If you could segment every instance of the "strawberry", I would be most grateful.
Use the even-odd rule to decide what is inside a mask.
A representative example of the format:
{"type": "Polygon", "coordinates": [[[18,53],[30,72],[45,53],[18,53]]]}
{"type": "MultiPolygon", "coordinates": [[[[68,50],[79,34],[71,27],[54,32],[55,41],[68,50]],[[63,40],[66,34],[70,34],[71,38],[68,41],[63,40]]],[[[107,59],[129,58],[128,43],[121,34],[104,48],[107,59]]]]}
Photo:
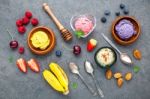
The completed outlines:
{"type": "Polygon", "coordinates": [[[97,40],[93,39],[90,39],[87,44],[87,51],[91,52],[92,51],[93,51],[97,44],[97,40]]]}
{"type": "Polygon", "coordinates": [[[40,69],[39,65],[35,59],[30,59],[27,63],[31,70],[38,73],[39,71],[40,73],[40,69]]]}
{"type": "Polygon", "coordinates": [[[21,58],[17,60],[16,63],[20,71],[22,71],[24,73],[28,72],[27,71],[26,61],[22,58],[21,58]]]}

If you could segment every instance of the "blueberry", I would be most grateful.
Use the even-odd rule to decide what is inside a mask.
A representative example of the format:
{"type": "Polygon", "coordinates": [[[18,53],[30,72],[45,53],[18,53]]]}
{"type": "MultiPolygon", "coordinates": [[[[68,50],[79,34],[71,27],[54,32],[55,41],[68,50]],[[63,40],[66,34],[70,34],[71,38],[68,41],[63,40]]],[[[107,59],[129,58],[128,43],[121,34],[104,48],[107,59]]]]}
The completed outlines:
{"type": "Polygon", "coordinates": [[[109,15],[112,13],[108,10],[105,10],[104,14],[108,16],[109,15]]]}
{"type": "Polygon", "coordinates": [[[120,12],[116,12],[116,14],[115,12],[116,16],[120,16],[120,12]]]}
{"type": "Polygon", "coordinates": [[[104,17],[102,17],[101,20],[102,23],[104,23],[108,20],[104,17]]]}
{"type": "Polygon", "coordinates": [[[57,57],[61,57],[62,53],[60,50],[57,50],[55,53],[57,57]]]}
{"type": "Polygon", "coordinates": [[[124,4],[120,4],[120,9],[124,9],[125,7],[125,5],[124,4]]]}
{"type": "Polygon", "coordinates": [[[128,9],[124,9],[124,11],[123,11],[125,15],[129,14],[129,10],[128,9]]]}

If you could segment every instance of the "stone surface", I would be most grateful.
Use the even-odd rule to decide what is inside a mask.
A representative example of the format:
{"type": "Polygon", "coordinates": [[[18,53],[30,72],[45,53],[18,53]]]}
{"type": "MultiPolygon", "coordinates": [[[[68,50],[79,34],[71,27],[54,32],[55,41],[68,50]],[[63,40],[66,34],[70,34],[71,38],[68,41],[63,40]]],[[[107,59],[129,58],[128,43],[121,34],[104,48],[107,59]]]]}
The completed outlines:
{"type": "MultiPolygon", "coordinates": [[[[149,51],[150,47],[150,5],[150,0],[0,0],[0,28],[1,32],[0,41],[0,59],[1,63],[0,68],[0,99],[99,99],[98,96],[93,97],[78,77],[77,77],[70,72],[68,66],[68,62],[72,61],[77,63],[79,65],[81,74],[85,77],[86,82],[90,85],[95,89],[92,78],[86,73],[83,66],[85,59],[87,59],[94,63],[95,70],[95,75],[97,79],[100,84],[105,96],[104,99],[150,99],[150,65],[149,67],[150,53],[149,51]],[[125,82],[122,88],[119,89],[116,84],[116,81],[113,79],[109,81],[105,78],[104,74],[104,70],[98,67],[95,63],[93,58],[94,56],[94,52],[100,47],[105,46],[109,46],[102,38],[100,35],[101,32],[105,33],[111,40],[110,29],[111,23],[115,18],[115,11],[121,11],[119,8],[120,3],[123,3],[128,6],[131,16],[135,16],[140,23],[142,28],[142,34],[138,40],[133,44],[129,46],[121,46],[116,44],[119,49],[126,52],[132,56],[132,49],[136,48],[142,51],[143,60],[137,62],[134,58],[135,65],[139,65],[141,69],[139,73],[133,75],[133,79],[129,82],[125,82]],[[57,45],[54,50],[50,53],[44,56],[38,56],[31,53],[27,46],[26,40],[28,32],[33,28],[31,24],[27,26],[27,32],[23,35],[19,35],[15,25],[15,21],[19,18],[23,17],[25,10],[31,10],[33,13],[33,17],[39,18],[40,25],[44,25],[48,27],[53,29],[57,38],[57,45]],[[78,88],[74,90],[70,84],[70,93],[68,96],[64,96],[55,91],[43,80],[42,75],[42,71],[38,74],[34,73],[28,69],[28,74],[22,74],[16,66],[15,61],[20,57],[24,57],[27,61],[31,58],[36,58],[40,62],[41,66],[41,71],[47,68],[48,68],[48,64],[52,61],[59,63],[66,72],[71,82],[78,82],[78,88]],[[86,39],[79,40],[74,36],[72,43],[64,43],[55,25],[46,13],[42,10],[42,3],[46,2],[50,5],[53,10],[55,14],[65,27],[72,31],[69,23],[72,16],[82,14],[88,13],[96,16],[97,20],[97,25],[93,33],[86,39]],[[16,50],[11,50],[9,47],[9,42],[10,38],[6,30],[7,28],[11,31],[14,37],[18,40],[20,45],[25,45],[25,54],[20,56],[16,50]],[[91,53],[88,53],[85,48],[86,48],[86,43],[89,38],[94,38],[98,40],[98,45],[95,51],[91,53]],[[82,49],[82,54],[76,58],[73,53],[62,47],[63,42],[67,47],[73,48],[71,47],[76,44],[81,45],[82,49]],[[103,24],[100,22],[100,18],[104,15],[105,10],[111,10],[111,16],[107,16],[107,23],[103,24]],[[59,58],[55,56],[55,50],[62,50],[63,54],[62,57],[59,58]]],[[[121,71],[124,75],[127,72],[133,72],[133,68],[128,66],[123,65],[118,58],[117,62],[112,68],[113,72],[121,71]]]]}

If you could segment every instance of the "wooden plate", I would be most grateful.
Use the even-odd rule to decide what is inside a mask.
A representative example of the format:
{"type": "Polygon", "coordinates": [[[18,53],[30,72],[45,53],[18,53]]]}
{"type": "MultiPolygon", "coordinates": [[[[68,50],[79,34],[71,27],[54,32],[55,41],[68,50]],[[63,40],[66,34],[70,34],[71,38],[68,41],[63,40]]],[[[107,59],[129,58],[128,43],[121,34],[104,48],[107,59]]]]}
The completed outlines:
{"type": "Polygon", "coordinates": [[[54,33],[51,29],[44,26],[38,26],[40,27],[36,27],[31,30],[28,34],[27,41],[27,43],[29,47],[32,52],[38,55],[42,55],[46,54],[51,51],[52,51],[55,46],[55,44],[56,42],[54,33]],[[50,40],[50,44],[49,45],[45,50],[41,50],[37,48],[35,48],[32,44],[31,40],[30,40],[33,34],[37,32],[37,31],[41,31],[45,32],[48,36],[50,40]]]}
{"type": "Polygon", "coordinates": [[[112,31],[112,35],[116,42],[122,45],[129,45],[135,42],[138,38],[141,33],[141,28],[138,22],[134,17],[128,16],[123,16],[119,17],[113,22],[111,30],[112,31]],[[132,36],[131,38],[127,40],[123,40],[120,38],[119,37],[116,32],[115,27],[121,20],[123,20],[124,19],[129,20],[134,26],[135,27],[136,35],[132,36]]]}

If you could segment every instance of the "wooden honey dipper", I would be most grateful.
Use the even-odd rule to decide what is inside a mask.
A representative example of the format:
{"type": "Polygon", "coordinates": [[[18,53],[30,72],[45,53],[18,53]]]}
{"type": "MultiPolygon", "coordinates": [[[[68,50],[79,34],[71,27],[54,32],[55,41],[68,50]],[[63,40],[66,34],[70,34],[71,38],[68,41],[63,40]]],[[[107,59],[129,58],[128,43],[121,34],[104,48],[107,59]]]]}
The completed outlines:
{"type": "Polygon", "coordinates": [[[65,28],[64,27],[55,16],[50,8],[47,3],[43,3],[43,7],[44,9],[47,13],[52,19],[60,31],[62,36],[65,41],[70,41],[72,38],[72,34],[65,28]]]}

